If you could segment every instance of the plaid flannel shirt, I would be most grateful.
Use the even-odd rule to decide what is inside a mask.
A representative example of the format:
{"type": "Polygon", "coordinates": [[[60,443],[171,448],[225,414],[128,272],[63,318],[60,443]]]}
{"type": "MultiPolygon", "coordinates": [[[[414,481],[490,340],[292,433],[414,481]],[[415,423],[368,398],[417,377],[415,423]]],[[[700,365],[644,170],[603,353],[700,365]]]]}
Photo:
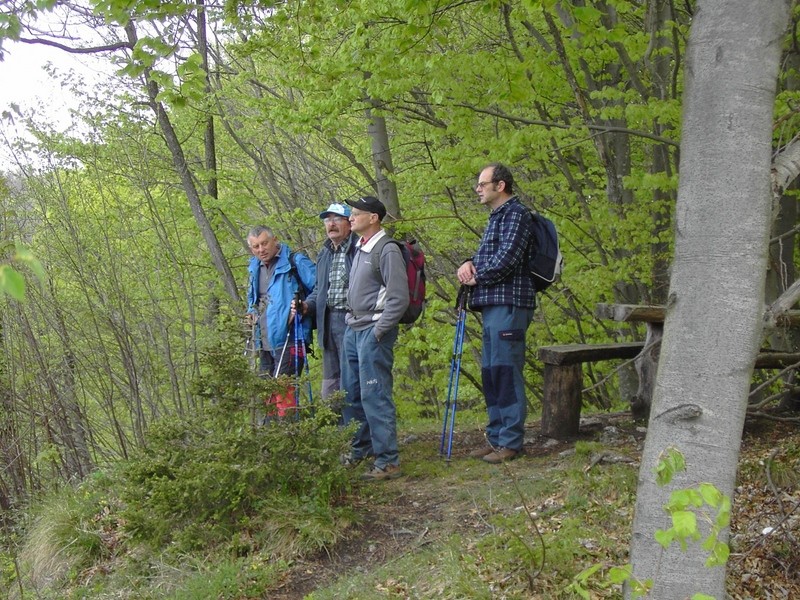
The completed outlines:
{"type": "Polygon", "coordinates": [[[515,196],[491,212],[479,249],[472,261],[477,271],[476,278],[477,283],[472,292],[470,306],[474,308],[498,305],[511,305],[527,308],[535,308],[535,291],[533,282],[527,268],[527,249],[530,242],[532,226],[532,218],[528,209],[522,205],[515,196]]]}

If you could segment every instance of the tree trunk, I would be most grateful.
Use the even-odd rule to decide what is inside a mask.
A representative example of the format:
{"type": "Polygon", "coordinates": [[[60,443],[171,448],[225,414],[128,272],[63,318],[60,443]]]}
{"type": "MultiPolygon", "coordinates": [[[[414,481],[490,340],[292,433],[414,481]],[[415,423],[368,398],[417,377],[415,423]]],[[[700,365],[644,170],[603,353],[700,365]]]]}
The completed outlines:
{"type": "MultiPolygon", "coordinates": [[[[400,208],[396,184],[386,176],[394,173],[388,134],[384,117],[375,114],[372,108],[367,108],[366,113],[368,121],[368,133],[371,141],[372,153],[372,161],[375,169],[378,198],[386,205],[389,221],[400,218],[400,208]]],[[[374,101],[369,101],[373,108],[378,104],[374,101]]]]}
{"type": "MultiPolygon", "coordinates": [[[[782,35],[788,23],[790,2],[754,3],[750,0],[699,1],[689,41],[680,168],[681,175],[675,216],[676,242],[670,292],[652,412],[640,470],[631,551],[634,579],[654,582],[649,597],[665,600],[690,598],[695,592],[725,598],[725,569],[704,567],[707,553],[691,541],[684,553],[676,542],[664,550],[655,539],[656,530],[672,527],[664,508],[672,492],[709,482],[732,498],[750,379],[763,332],[764,290],[771,212],[771,128],[782,35]],[[685,456],[687,468],[664,487],[657,486],[653,471],[668,447],[674,447],[685,456]]],[[[700,534],[708,534],[703,518],[699,519],[700,534]]],[[[723,531],[720,541],[727,541],[728,531],[723,531]]]]}
{"type": "MultiPolygon", "coordinates": [[[[180,178],[185,193],[196,222],[205,241],[211,256],[212,261],[220,276],[225,289],[234,304],[239,304],[240,300],[236,281],[212,227],[203,208],[199,192],[189,169],[181,144],[164,107],[157,98],[159,90],[157,85],[150,75],[150,69],[145,69],[145,84],[148,97],[173,160],[173,164],[180,178]]],[[[129,42],[133,47],[137,42],[137,34],[133,21],[129,21],[125,27],[129,42]]]]}
{"type": "MultiPolygon", "coordinates": [[[[665,101],[677,94],[673,81],[673,65],[678,62],[680,49],[677,43],[672,41],[669,33],[676,18],[672,8],[673,2],[666,0],[656,0],[649,3],[647,27],[651,37],[650,71],[652,80],[650,94],[660,100],[665,101]]],[[[659,304],[666,302],[669,281],[669,246],[664,236],[656,234],[671,230],[671,210],[675,203],[674,193],[656,189],[653,193],[653,203],[652,218],[655,225],[651,251],[653,258],[652,281],[650,292],[650,303],[659,304]]],[[[651,173],[671,176],[673,172],[673,159],[671,147],[666,144],[655,144],[652,149],[652,160],[651,173]]],[[[660,137],[664,134],[664,127],[656,118],[653,123],[653,132],[660,137]]]]}

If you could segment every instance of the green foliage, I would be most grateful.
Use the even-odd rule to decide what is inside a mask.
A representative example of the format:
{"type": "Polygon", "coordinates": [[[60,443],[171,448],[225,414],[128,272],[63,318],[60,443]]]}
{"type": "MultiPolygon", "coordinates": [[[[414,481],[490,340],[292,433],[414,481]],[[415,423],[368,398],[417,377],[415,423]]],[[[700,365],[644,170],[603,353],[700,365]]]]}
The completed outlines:
{"type": "MultiPolygon", "coordinates": [[[[310,522],[323,515],[335,531],[336,511],[331,507],[350,487],[350,475],[338,460],[348,446],[351,432],[337,426],[338,417],[326,406],[320,405],[302,412],[299,419],[275,422],[268,426],[252,426],[246,403],[253,400],[253,390],[259,387],[248,383],[248,374],[237,360],[226,352],[209,352],[206,363],[208,370],[196,388],[210,399],[208,410],[183,418],[165,418],[151,427],[145,447],[123,466],[121,494],[127,531],[136,539],[159,546],[171,542],[186,550],[194,550],[224,542],[243,526],[253,527],[252,519],[265,519],[271,507],[279,507],[278,517],[282,517],[282,507],[299,505],[310,509],[305,514],[310,522]]],[[[293,534],[308,538],[310,544],[324,545],[336,535],[328,532],[318,538],[297,526],[291,528],[293,534]]]]}
{"type": "Polygon", "coordinates": [[[730,552],[728,545],[719,540],[719,535],[730,525],[731,507],[730,499],[724,495],[714,486],[708,483],[701,483],[695,488],[673,491],[665,510],[670,514],[673,526],[669,529],[656,531],[656,539],[665,549],[674,541],[678,542],[685,551],[688,541],[696,541],[703,538],[697,522],[697,514],[693,509],[701,509],[705,506],[716,510],[716,514],[710,515],[704,511],[700,513],[709,526],[709,532],[702,544],[702,548],[710,554],[705,563],[706,567],[722,566],[727,562],[730,552]]]}
{"type": "Polygon", "coordinates": [[[349,486],[349,477],[338,461],[349,440],[349,432],[338,427],[336,415],[326,406],[317,406],[313,414],[303,414],[301,419],[276,423],[267,427],[253,427],[250,416],[252,409],[277,388],[278,382],[260,379],[235,346],[232,340],[212,347],[203,355],[201,374],[193,386],[194,393],[205,400],[203,412],[186,418],[165,419],[151,426],[146,447],[123,467],[124,485],[121,494],[126,505],[125,514],[128,529],[134,537],[157,545],[172,540],[180,547],[196,549],[215,544],[225,540],[272,501],[279,506],[298,498],[324,512],[349,486]]]}
{"type": "Polygon", "coordinates": [[[265,592],[275,587],[287,565],[282,561],[266,561],[257,556],[237,559],[228,559],[214,565],[213,570],[204,569],[194,574],[181,583],[180,589],[165,597],[166,600],[204,600],[210,598],[218,600],[238,600],[242,598],[253,598],[264,597],[265,592]]]}
{"type": "Polygon", "coordinates": [[[99,472],[76,487],[67,486],[47,496],[36,506],[32,522],[27,529],[25,539],[20,555],[24,581],[30,580],[37,586],[44,585],[64,579],[76,579],[82,570],[111,557],[122,540],[117,502],[110,486],[113,482],[99,472]]]}
{"type": "Polygon", "coordinates": [[[230,334],[235,331],[233,323],[223,320],[221,336],[217,343],[211,346],[202,354],[199,375],[193,381],[190,388],[193,395],[203,401],[207,416],[213,418],[225,426],[254,407],[258,400],[277,390],[276,382],[259,377],[251,362],[252,357],[246,355],[242,350],[244,346],[238,336],[230,334]]]}
{"type": "Polygon", "coordinates": [[[8,294],[13,298],[19,301],[23,301],[25,297],[25,282],[23,276],[9,265],[0,265],[0,294],[8,294]]]}
{"type": "MultiPolygon", "coordinates": [[[[703,538],[698,520],[699,515],[708,526],[708,533],[702,543],[702,548],[709,553],[704,565],[709,568],[726,565],[730,552],[728,544],[720,540],[719,536],[729,527],[731,516],[731,500],[711,483],[700,483],[696,487],[676,490],[671,493],[669,502],[663,508],[671,516],[672,528],[655,530],[655,539],[666,550],[674,541],[679,544],[682,550],[686,551],[689,542],[696,542],[703,538]],[[704,507],[716,510],[715,514],[710,514],[704,507]]],[[[653,469],[658,485],[667,486],[676,474],[686,470],[685,458],[678,449],[671,447],[662,452],[658,465],[653,469]]],[[[609,579],[615,583],[630,582],[633,597],[645,597],[649,591],[650,582],[636,582],[633,578],[631,566],[617,568],[609,575],[609,579]]],[[[692,600],[709,600],[704,594],[694,594],[692,600]]]]}
{"type": "MultiPolygon", "coordinates": [[[[590,317],[595,302],[657,298],[672,235],[671,213],[676,187],[684,54],[690,16],[678,10],[669,23],[656,23],[646,3],[616,0],[608,6],[524,1],[443,4],[429,0],[338,1],[237,2],[204,6],[210,37],[219,43],[206,74],[197,43],[197,4],[148,0],[96,0],[90,6],[95,22],[111,25],[102,35],[111,40],[127,24],[135,25],[140,39],[134,48],[107,54],[132,84],[86,87],[73,132],[57,135],[50,124],[30,124],[41,164],[53,166],[27,178],[21,193],[2,194],[3,206],[21,216],[5,219],[42,256],[51,279],[47,289],[23,288],[21,261],[0,267],[8,298],[28,298],[19,316],[4,311],[4,352],[13,368],[9,385],[33,426],[23,441],[28,464],[67,480],[64,440],[51,438],[52,413],[39,410],[73,394],[82,408],[64,430],[89,431],[90,456],[136,456],[131,471],[154,515],[131,508],[131,524],[144,539],[174,540],[181,548],[216,542],[242,525],[262,527],[253,520],[277,489],[302,520],[287,529],[331,540],[329,503],[342,492],[341,472],[328,469],[328,450],[298,439],[321,432],[331,449],[340,442],[316,417],[250,432],[263,398],[275,390],[248,369],[238,339],[216,346],[222,328],[239,330],[230,315],[242,307],[219,306],[219,283],[142,88],[146,71],[157,84],[197,185],[219,184],[217,197],[205,193],[202,202],[229,266],[243,283],[248,254],[239,237],[249,223],[268,222],[294,247],[313,254],[325,237],[316,215],[331,201],[376,191],[366,108],[386,118],[402,215],[397,231],[420,239],[429,257],[430,304],[423,323],[403,333],[396,350],[396,393],[401,423],[439,421],[446,388],[452,342],[456,267],[476,249],[488,214],[472,190],[476,170],[495,159],[511,165],[522,200],[553,217],[561,234],[568,270],[537,307],[526,376],[533,405],[542,379],[534,347],[549,343],[608,341],[615,333],[590,317]],[[209,170],[205,133],[214,118],[217,170],[209,170]],[[293,468],[322,475],[313,488],[308,481],[288,482],[293,468]],[[277,452],[293,458],[278,465],[277,452]]],[[[479,389],[480,316],[470,313],[459,397],[459,425],[485,417],[479,389]]],[[[53,0],[36,0],[0,10],[0,40],[17,38],[34,12],[54,6],[53,0]]],[[[797,127],[796,92],[786,91],[776,103],[776,142],[792,140],[797,127]]],[[[587,393],[589,403],[623,406],[612,379],[587,393]]],[[[565,501],[588,511],[599,510],[580,486],[565,501]]],[[[597,382],[617,366],[602,364],[586,371],[597,382]]],[[[668,481],[680,466],[668,457],[658,477],[668,481]]],[[[584,458],[595,449],[584,445],[576,455],[584,458]]],[[[63,31],[77,37],[82,30],[66,25],[63,31]]],[[[577,485],[584,473],[570,474],[577,485]]]]}
{"type": "MultiPolygon", "coordinates": [[[[15,269],[9,264],[0,264],[0,299],[5,293],[17,301],[23,301],[25,297],[26,284],[22,273],[15,269]]],[[[16,244],[14,253],[11,259],[12,263],[16,263],[26,267],[34,273],[38,279],[43,282],[47,279],[43,267],[39,261],[28,248],[20,244],[16,244]]],[[[0,250],[4,250],[1,245],[0,250]]]]}
{"type": "MultiPolygon", "coordinates": [[[[673,491],[667,504],[664,508],[670,514],[673,526],[669,529],[656,531],[655,538],[665,549],[676,540],[684,551],[687,547],[687,541],[698,541],[702,536],[697,521],[697,514],[693,509],[702,509],[705,505],[717,511],[713,517],[705,513],[701,513],[710,526],[710,530],[702,545],[703,549],[710,553],[705,565],[709,567],[725,565],[730,552],[727,544],[719,540],[719,535],[730,525],[731,501],[710,483],[700,483],[697,487],[673,491]]],[[[685,460],[681,452],[674,448],[669,448],[662,457],[655,469],[659,485],[667,485],[676,473],[685,470],[685,460]]]]}
{"type": "Polygon", "coordinates": [[[352,431],[338,426],[338,416],[323,404],[302,412],[298,418],[256,427],[251,423],[248,398],[263,393],[262,381],[241,368],[243,357],[231,357],[224,344],[204,354],[202,374],[195,386],[197,393],[206,395],[209,406],[189,416],[165,418],[150,427],[145,445],[129,459],[104,472],[98,472],[76,488],[68,487],[43,501],[22,553],[29,580],[40,586],[60,586],[77,579],[84,569],[112,558],[120,551],[132,551],[139,545],[153,549],[166,548],[164,559],[175,562],[188,555],[206,555],[220,550],[234,556],[250,557],[224,564],[211,575],[199,573],[191,577],[176,598],[198,597],[204,581],[226,599],[246,589],[257,595],[276,583],[277,574],[286,565],[276,561],[264,566],[258,555],[291,558],[332,546],[352,520],[352,509],[340,503],[351,488],[353,473],[340,464],[340,454],[349,448],[352,431]]]}
{"type": "Polygon", "coordinates": [[[672,447],[665,450],[661,455],[661,459],[653,470],[655,474],[658,485],[663,486],[669,484],[676,473],[684,471],[686,467],[684,455],[678,450],[672,447]]]}

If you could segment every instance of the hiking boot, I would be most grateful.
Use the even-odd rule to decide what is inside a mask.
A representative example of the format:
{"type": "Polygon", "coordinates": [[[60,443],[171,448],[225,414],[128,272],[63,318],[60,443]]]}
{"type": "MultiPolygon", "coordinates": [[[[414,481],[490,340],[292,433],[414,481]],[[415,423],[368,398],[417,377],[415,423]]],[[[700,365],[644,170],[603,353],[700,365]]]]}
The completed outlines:
{"type": "Polygon", "coordinates": [[[468,457],[473,458],[479,459],[484,457],[494,452],[494,450],[490,445],[485,447],[481,447],[473,450],[468,454],[468,457]]]}
{"type": "Polygon", "coordinates": [[[387,465],[382,468],[374,465],[373,468],[361,475],[361,480],[368,481],[379,481],[395,479],[402,476],[402,472],[399,465],[387,465]]]}
{"type": "Polygon", "coordinates": [[[513,460],[521,455],[521,451],[515,450],[508,448],[501,447],[496,450],[483,456],[482,460],[491,464],[499,464],[506,461],[513,460]]]}

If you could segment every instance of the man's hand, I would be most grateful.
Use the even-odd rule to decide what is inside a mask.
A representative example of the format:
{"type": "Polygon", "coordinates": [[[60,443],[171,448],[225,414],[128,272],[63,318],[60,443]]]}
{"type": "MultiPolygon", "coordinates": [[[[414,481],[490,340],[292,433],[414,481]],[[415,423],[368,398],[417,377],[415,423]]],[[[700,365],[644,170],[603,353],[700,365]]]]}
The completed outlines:
{"type": "Polygon", "coordinates": [[[471,286],[477,285],[477,282],[475,278],[477,271],[472,261],[467,261],[460,266],[457,272],[457,276],[461,284],[471,286]]]}
{"type": "MultiPolygon", "coordinates": [[[[290,316],[289,320],[292,321],[297,312],[296,301],[292,300],[290,311],[290,316]]],[[[308,304],[304,301],[300,301],[300,312],[301,316],[306,315],[308,310],[308,304]]]]}

